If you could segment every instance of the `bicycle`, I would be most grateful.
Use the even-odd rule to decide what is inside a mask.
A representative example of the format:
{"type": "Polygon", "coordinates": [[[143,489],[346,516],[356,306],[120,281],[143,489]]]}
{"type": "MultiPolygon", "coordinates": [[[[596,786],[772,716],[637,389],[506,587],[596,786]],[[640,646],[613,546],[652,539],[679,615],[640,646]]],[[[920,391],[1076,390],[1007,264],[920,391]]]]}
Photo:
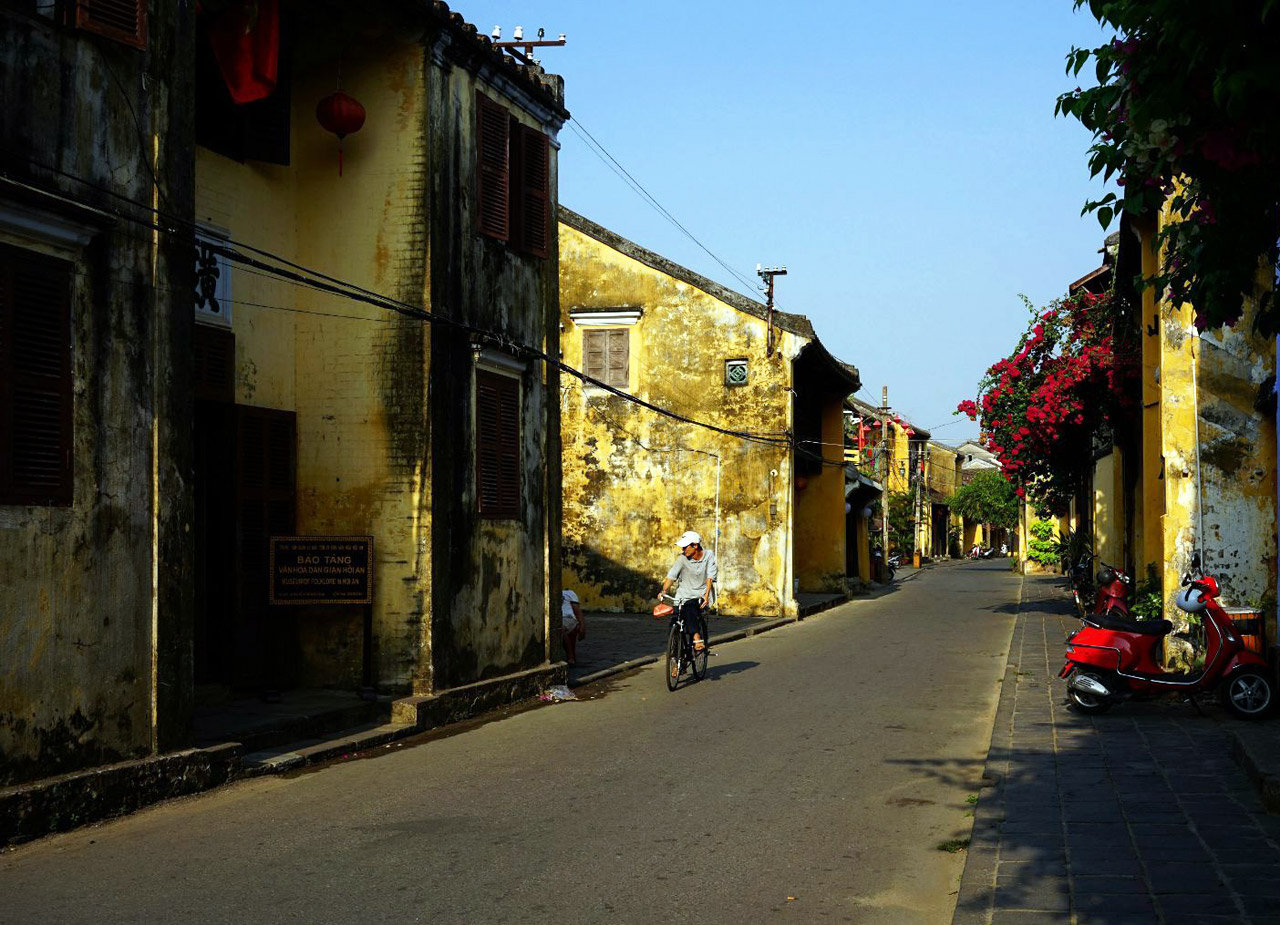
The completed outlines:
{"type": "MultiPolygon", "coordinates": [[[[674,693],[682,677],[687,669],[694,681],[701,681],[706,675],[710,648],[705,611],[699,615],[697,630],[704,641],[702,651],[695,650],[692,640],[692,632],[687,632],[681,610],[677,608],[672,613],[666,648],[665,673],[667,689],[674,693]]],[[[661,600],[669,602],[674,608],[675,600],[668,595],[662,595],[661,600]]]]}

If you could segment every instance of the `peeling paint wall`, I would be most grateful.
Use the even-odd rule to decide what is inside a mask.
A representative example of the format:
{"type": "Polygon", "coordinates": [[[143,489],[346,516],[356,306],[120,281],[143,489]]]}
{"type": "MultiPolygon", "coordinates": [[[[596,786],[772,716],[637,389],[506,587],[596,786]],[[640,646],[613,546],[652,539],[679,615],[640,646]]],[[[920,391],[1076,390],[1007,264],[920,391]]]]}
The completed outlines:
{"type": "MultiPolygon", "coordinates": [[[[30,192],[20,202],[7,182],[0,187],[0,241],[68,260],[72,265],[71,324],[73,502],[66,507],[0,505],[0,786],[178,746],[189,728],[191,611],[190,485],[183,478],[190,461],[188,375],[184,349],[190,338],[190,249],[129,221],[101,221],[30,192]],[[6,218],[18,204],[92,235],[84,246],[20,232],[6,218]]],[[[56,25],[52,18],[0,6],[0,139],[8,178],[93,208],[114,211],[119,205],[112,193],[149,204],[153,196],[152,172],[169,211],[191,215],[190,152],[179,141],[189,135],[191,85],[176,63],[190,54],[190,36],[177,29],[175,8],[157,3],[150,13],[150,50],[142,52],[56,25]],[[107,193],[33,167],[27,158],[84,179],[107,193]],[[125,92],[138,120],[123,117],[125,92]]]]}
{"type": "MultiPolygon", "coordinates": [[[[625,611],[647,610],[677,552],[673,542],[685,528],[701,532],[706,546],[715,546],[717,460],[719,464],[719,607],[727,613],[773,615],[795,609],[791,591],[792,535],[788,525],[799,516],[804,502],[793,497],[794,479],[789,449],[725,437],[666,418],[566,376],[562,383],[564,536],[563,585],[578,592],[586,609],[625,611]]],[[[583,369],[583,332],[570,315],[580,309],[632,307],[642,314],[630,331],[631,388],[637,397],[695,419],[737,430],[777,433],[789,430],[792,363],[807,340],[789,332],[781,333],[780,353],[766,359],[766,321],[739,310],[711,294],[644,263],[575,228],[560,224],[562,357],[572,367],[583,369]],[[747,359],[748,385],[725,385],[725,359],[747,359]]],[[[841,537],[844,529],[841,469],[837,472],[835,506],[841,537]]],[[[838,402],[823,424],[840,443],[840,408],[838,402]]],[[[825,482],[797,491],[828,494],[825,482]]],[[[843,540],[838,567],[843,577],[843,540]]]]}
{"type": "MultiPolygon", "coordinates": [[[[1276,371],[1275,341],[1252,333],[1255,306],[1246,303],[1244,315],[1234,328],[1200,332],[1194,328],[1192,306],[1157,303],[1149,290],[1143,297],[1143,463],[1137,494],[1142,500],[1141,534],[1134,541],[1146,561],[1162,567],[1167,616],[1177,621],[1182,617],[1172,602],[1196,552],[1200,552],[1203,571],[1220,581],[1223,602],[1230,606],[1259,606],[1275,601],[1277,566],[1276,430],[1274,418],[1257,407],[1260,388],[1276,371]]],[[[1143,232],[1144,272],[1153,272],[1157,260],[1150,227],[1143,232]]]]}

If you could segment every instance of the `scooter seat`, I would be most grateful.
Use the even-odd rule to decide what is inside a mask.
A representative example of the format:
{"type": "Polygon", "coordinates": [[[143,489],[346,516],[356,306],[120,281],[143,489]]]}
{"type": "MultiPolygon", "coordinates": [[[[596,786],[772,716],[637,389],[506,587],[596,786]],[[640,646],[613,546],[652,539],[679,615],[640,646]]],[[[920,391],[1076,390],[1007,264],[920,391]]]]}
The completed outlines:
{"type": "Polygon", "coordinates": [[[1169,620],[1132,620],[1108,614],[1092,614],[1087,617],[1087,621],[1101,628],[1118,632],[1122,632],[1156,636],[1164,636],[1172,632],[1173,626],[1169,620]]]}

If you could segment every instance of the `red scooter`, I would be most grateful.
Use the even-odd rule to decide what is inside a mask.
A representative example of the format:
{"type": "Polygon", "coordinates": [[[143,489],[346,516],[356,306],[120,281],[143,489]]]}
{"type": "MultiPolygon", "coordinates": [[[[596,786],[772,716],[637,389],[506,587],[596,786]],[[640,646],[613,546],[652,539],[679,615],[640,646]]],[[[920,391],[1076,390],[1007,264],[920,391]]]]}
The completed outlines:
{"type": "Polygon", "coordinates": [[[1215,578],[1205,576],[1194,580],[1188,574],[1175,603],[1185,612],[1202,614],[1206,640],[1205,666],[1199,672],[1167,672],[1161,667],[1159,656],[1164,638],[1173,630],[1170,621],[1138,621],[1117,615],[1114,611],[1087,615],[1081,627],[1067,638],[1067,660],[1059,676],[1066,679],[1069,700],[1078,712],[1099,715],[1124,700],[1182,693],[1194,702],[1195,695],[1218,686],[1222,702],[1238,717],[1253,719],[1263,716],[1273,704],[1274,688],[1266,660],[1245,648],[1232,620],[1217,600],[1220,590],[1215,578]]]}
{"type": "Polygon", "coordinates": [[[1104,614],[1115,611],[1127,619],[1129,615],[1129,596],[1132,583],[1132,578],[1118,568],[1103,563],[1096,576],[1097,591],[1094,607],[1094,614],[1104,614]]]}
{"type": "Polygon", "coordinates": [[[1126,619],[1129,615],[1129,596],[1132,585],[1132,578],[1118,568],[1103,563],[1096,575],[1095,590],[1089,586],[1089,564],[1096,557],[1086,553],[1070,571],[1070,585],[1077,610],[1083,620],[1090,614],[1104,614],[1115,611],[1126,619]]]}

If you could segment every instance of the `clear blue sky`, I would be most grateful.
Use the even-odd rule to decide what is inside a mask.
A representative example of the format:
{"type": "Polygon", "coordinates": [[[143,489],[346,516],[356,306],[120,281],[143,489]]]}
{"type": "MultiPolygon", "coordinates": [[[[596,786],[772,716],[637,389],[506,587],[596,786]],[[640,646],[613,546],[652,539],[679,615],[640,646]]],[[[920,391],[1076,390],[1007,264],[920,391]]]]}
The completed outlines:
{"type": "MultiPolygon", "coordinates": [[[[566,107],[589,132],[714,254],[754,282],[756,263],[787,265],[790,275],[777,281],[777,306],[809,316],[827,348],[861,370],[863,399],[878,403],[881,385],[889,385],[891,405],[947,443],[976,436],[976,426],[951,414],[989,365],[1011,349],[1027,318],[1019,293],[1042,305],[1099,264],[1103,234],[1094,216],[1080,217],[1081,205],[1102,190],[1087,178],[1088,133],[1076,122],[1052,116],[1055,97],[1077,83],[1064,74],[1064,57],[1073,44],[1095,47],[1105,37],[1095,21],[1067,0],[1014,0],[761,3],[756,0],[659,0],[634,5],[582,0],[453,0],[452,7],[486,33],[500,23],[507,38],[515,25],[568,35],[568,45],[542,52],[544,67],[566,78],[566,107]]],[[[560,201],[598,223],[741,292],[748,288],[700,250],[604,166],[568,125],[560,132],[560,201]]]]}

